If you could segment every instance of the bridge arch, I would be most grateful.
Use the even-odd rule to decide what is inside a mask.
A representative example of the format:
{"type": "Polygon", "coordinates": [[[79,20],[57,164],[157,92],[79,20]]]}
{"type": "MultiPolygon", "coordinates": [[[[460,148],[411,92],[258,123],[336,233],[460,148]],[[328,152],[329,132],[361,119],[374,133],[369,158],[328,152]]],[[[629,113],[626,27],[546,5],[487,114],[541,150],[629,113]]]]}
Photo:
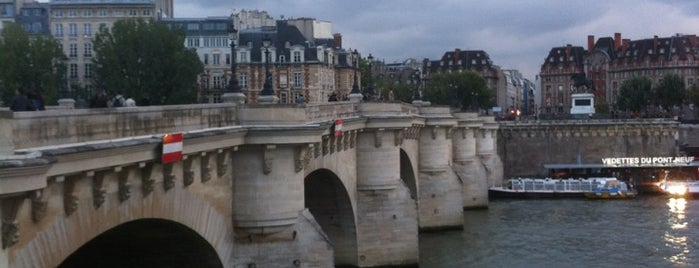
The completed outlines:
{"type": "Polygon", "coordinates": [[[417,200],[417,178],[415,174],[415,168],[409,156],[405,150],[401,149],[400,152],[400,177],[410,191],[410,195],[412,199],[417,200]]]}
{"type": "Polygon", "coordinates": [[[186,226],[173,221],[160,219],[141,219],[125,223],[106,231],[88,242],[72,254],[58,266],[59,268],[80,267],[101,267],[105,268],[130,267],[189,267],[218,268],[223,266],[216,252],[204,238],[186,226]]]}
{"type": "Polygon", "coordinates": [[[339,177],[333,172],[327,169],[318,169],[307,175],[304,181],[304,192],[305,206],[311,213],[324,232],[328,236],[334,247],[334,253],[335,265],[357,265],[357,254],[358,250],[357,241],[357,230],[353,206],[348,192],[339,177]]]}
{"type": "MultiPolygon", "coordinates": [[[[11,267],[57,267],[84,246],[104,234],[111,238],[110,229],[123,234],[123,228],[148,229],[147,227],[158,226],[178,230],[191,240],[200,244],[208,244],[221,264],[233,263],[233,240],[232,236],[230,205],[224,208],[211,203],[213,200],[205,200],[201,195],[189,192],[187,188],[176,187],[167,192],[154,191],[144,199],[141,194],[134,194],[130,199],[120,203],[116,195],[109,197],[102,208],[94,209],[91,199],[81,199],[76,210],[69,218],[57,211],[53,217],[44,219],[45,227],[23,246],[13,254],[15,259],[11,267]]],[[[143,243],[144,237],[129,237],[131,244],[143,243]]],[[[61,205],[48,205],[61,211],[61,205]]]]}

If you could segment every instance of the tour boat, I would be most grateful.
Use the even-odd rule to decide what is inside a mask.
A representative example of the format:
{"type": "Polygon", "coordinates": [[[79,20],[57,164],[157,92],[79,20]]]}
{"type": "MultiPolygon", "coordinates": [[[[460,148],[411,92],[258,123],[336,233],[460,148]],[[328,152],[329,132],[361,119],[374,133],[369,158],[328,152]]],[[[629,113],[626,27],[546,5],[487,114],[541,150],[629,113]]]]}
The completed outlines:
{"type": "Polygon", "coordinates": [[[616,180],[610,180],[605,182],[605,184],[599,187],[593,192],[586,192],[585,195],[588,199],[623,199],[632,198],[636,197],[637,193],[633,190],[629,188],[625,182],[616,180]]]}
{"type": "Polygon", "coordinates": [[[594,178],[580,178],[576,179],[572,178],[567,179],[541,178],[515,178],[506,180],[503,186],[489,188],[489,198],[580,198],[584,197],[586,193],[593,192],[602,187],[609,181],[619,181],[615,178],[611,177],[598,177],[594,178]]]}

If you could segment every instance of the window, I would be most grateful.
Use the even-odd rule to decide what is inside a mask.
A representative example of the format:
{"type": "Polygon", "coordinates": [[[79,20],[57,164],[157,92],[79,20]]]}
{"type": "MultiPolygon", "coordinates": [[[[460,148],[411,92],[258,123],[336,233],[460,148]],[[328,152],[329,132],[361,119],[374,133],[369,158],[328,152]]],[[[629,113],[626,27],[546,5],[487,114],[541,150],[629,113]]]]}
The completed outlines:
{"type": "Polygon", "coordinates": [[[101,17],[106,17],[107,15],[107,11],[105,10],[99,10],[98,12],[98,16],[101,17]]]}
{"type": "Polygon", "coordinates": [[[199,47],[200,43],[200,39],[198,38],[190,38],[188,39],[187,40],[188,44],[186,45],[189,47],[199,47]]]}
{"type": "Polygon", "coordinates": [[[92,15],[92,11],[90,10],[86,10],[84,11],[83,12],[83,17],[91,17],[92,15]]]}
{"type": "Polygon", "coordinates": [[[63,25],[61,24],[56,24],[55,27],[55,31],[54,35],[57,37],[62,37],[63,35],[63,25]]]}
{"type": "Polygon", "coordinates": [[[77,78],[78,76],[78,68],[77,64],[73,64],[75,63],[69,65],[69,77],[72,78],[77,78]]]}
{"type": "Polygon", "coordinates": [[[149,16],[151,15],[151,11],[147,9],[143,11],[143,15],[145,16],[149,16]]]}
{"type": "Polygon", "coordinates": [[[222,87],[222,80],[223,80],[221,76],[219,75],[214,75],[213,78],[213,85],[214,89],[221,89],[222,87]]]}
{"type": "Polygon", "coordinates": [[[301,62],[301,52],[299,51],[294,51],[293,54],[293,62],[295,62],[296,63],[301,62]]]}
{"type": "Polygon", "coordinates": [[[246,89],[247,89],[248,85],[248,78],[247,73],[241,73],[240,76],[239,83],[241,88],[246,89]]]}
{"type": "Polygon", "coordinates": [[[187,26],[187,30],[199,30],[199,24],[197,23],[188,23],[187,26]]]}
{"type": "Polygon", "coordinates": [[[54,11],[54,17],[60,18],[63,17],[63,12],[60,10],[56,10],[58,11],[54,11]]]}
{"type": "Polygon", "coordinates": [[[77,36],[77,24],[73,23],[70,23],[69,26],[69,34],[72,38],[73,37],[77,36]]]}
{"type": "Polygon", "coordinates": [[[231,63],[231,55],[230,53],[226,53],[226,65],[230,65],[231,63]]]}
{"type": "Polygon", "coordinates": [[[294,72],[293,85],[294,88],[301,88],[302,86],[302,72],[294,72]]]}
{"type": "Polygon", "coordinates": [[[220,54],[216,53],[214,54],[213,55],[213,65],[220,65],[220,54]]]}
{"type": "Polygon", "coordinates": [[[92,44],[90,43],[85,43],[84,46],[84,56],[87,57],[92,57],[92,44]]]}
{"type": "Polygon", "coordinates": [[[69,57],[77,57],[77,44],[73,43],[69,44],[69,57]]]}
{"type": "Polygon", "coordinates": [[[70,17],[72,18],[77,17],[77,11],[73,10],[69,11],[69,17],[70,17]]]}
{"type": "Polygon", "coordinates": [[[113,16],[116,17],[120,17],[124,15],[124,12],[121,10],[117,10],[113,11],[113,16]]]}
{"type": "Polygon", "coordinates": [[[208,65],[209,59],[209,54],[204,54],[204,65],[208,65]]]}
{"type": "Polygon", "coordinates": [[[238,59],[237,57],[237,62],[242,63],[247,62],[247,53],[245,52],[239,52],[238,59]]]}
{"type": "Polygon", "coordinates": [[[99,28],[99,30],[107,29],[107,24],[105,23],[100,23],[99,28]]]}
{"type": "Polygon", "coordinates": [[[84,77],[87,78],[91,78],[92,76],[92,64],[90,63],[86,63],[84,66],[84,77]]]}
{"type": "Polygon", "coordinates": [[[93,35],[91,33],[91,24],[87,23],[85,24],[84,25],[84,34],[85,36],[89,36],[93,35]]]}
{"type": "Polygon", "coordinates": [[[129,14],[130,16],[134,16],[138,15],[138,11],[136,10],[129,10],[129,14]]]}

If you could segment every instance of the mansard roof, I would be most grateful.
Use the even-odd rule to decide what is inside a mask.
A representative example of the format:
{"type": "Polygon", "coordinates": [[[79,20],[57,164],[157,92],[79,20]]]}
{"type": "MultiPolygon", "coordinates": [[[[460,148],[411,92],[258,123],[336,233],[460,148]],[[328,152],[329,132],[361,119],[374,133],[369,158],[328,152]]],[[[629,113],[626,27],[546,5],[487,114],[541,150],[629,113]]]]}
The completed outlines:
{"type": "Polygon", "coordinates": [[[481,70],[489,68],[493,66],[493,64],[488,54],[482,50],[463,50],[457,49],[455,50],[444,53],[441,59],[436,61],[431,61],[428,67],[431,72],[437,72],[452,69],[460,69],[481,70]]]}
{"type": "Polygon", "coordinates": [[[585,48],[578,46],[566,45],[568,46],[556,47],[552,48],[546,58],[545,62],[542,66],[542,69],[544,66],[555,67],[567,67],[573,65],[573,66],[582,67],[584,63],[584,57],[586,54],[585,48]]]}
{"type": "Polygon", "coordinates": [[[623,46],[618,49],[617,60],[634,60],[641,61],[647,58],[654,61],[660,59],[670,60],[676,56],[683,61],[690,55],[696,58],[699,54],[699,49],[696,35],[676,35],[669,37],[662,38],[654,37],[654,38],[631,41],[625,46],[623,46]]]}
{"type": "Polygon", "coordinates": [[[593,51],[588,53],[592,53],[595,51],[599,51],[603,52],[607,55],[608,55],[610,59],[614,59],[615,57],[616,51],[614,45],[614,39],[610,37],[605,37],[598,39],[593,48],[593,51]]]}

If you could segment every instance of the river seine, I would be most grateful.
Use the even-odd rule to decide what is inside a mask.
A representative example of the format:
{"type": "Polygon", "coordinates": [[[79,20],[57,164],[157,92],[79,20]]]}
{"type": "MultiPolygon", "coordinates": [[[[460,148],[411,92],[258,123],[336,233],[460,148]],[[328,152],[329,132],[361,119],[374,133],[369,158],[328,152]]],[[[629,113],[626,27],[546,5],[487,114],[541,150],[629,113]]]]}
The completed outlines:
{"type": "Polygon", "coordinates": [[[642,196],[635,199],[623,200],[595,200],[573,199],[537,200],[491,200],[488,209],[464,212],[465,225],[463,230],[420,234],[420,267],[616,267],[699,267],[699,200],[678,199],[661,196],[642,196]]]}

